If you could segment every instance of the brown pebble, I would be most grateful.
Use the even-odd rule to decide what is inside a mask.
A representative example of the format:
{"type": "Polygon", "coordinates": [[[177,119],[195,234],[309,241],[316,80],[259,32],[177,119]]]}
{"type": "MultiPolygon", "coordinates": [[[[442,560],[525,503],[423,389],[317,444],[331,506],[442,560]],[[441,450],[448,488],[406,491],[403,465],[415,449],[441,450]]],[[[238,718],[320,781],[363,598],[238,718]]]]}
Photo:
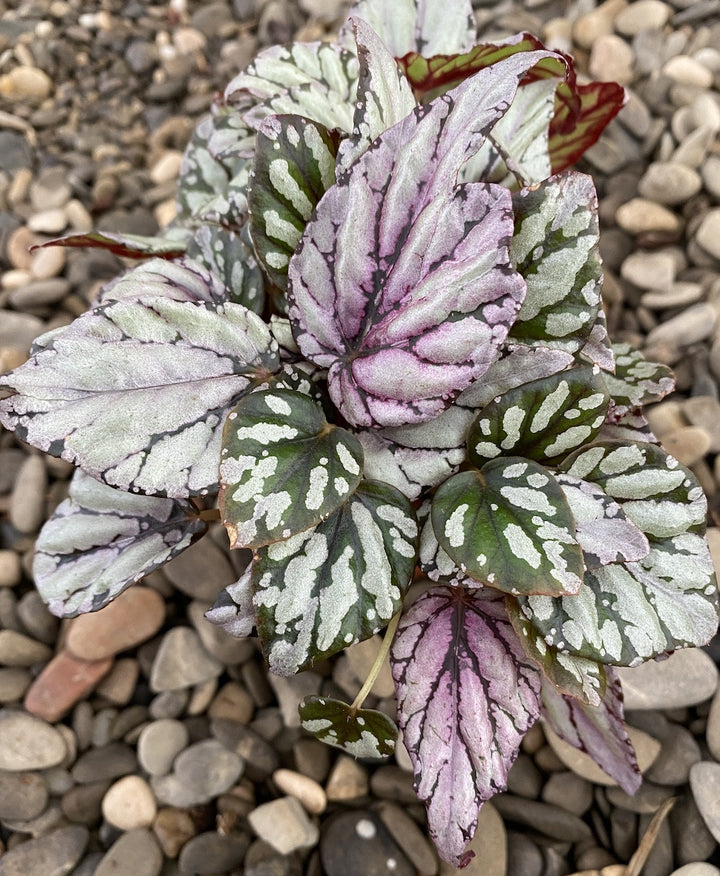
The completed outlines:
{"type": "Polygon", "coordinates": [[[57,721],[65,715],[74,705],[85,697],[112,668],[112,658],[92,662],[80,660],[66,650],[60,652],[48,663],[27,692],[24,702],[25,709],[32,714],[50,723],[57,721]]]}
{"type": "Polygon", "coordinates": [[[19,227],[10,236],[7,243],[7,257],[12,267],[24,270],[28,270],[32,262],[32,256],[28,249],[39,241],[36,236],[28,227],[19,227]]]}
{"type": "Polygon", "coordinates": [[[319,814],[325,811],[327,804],[327,797],[323,788],[314,780],[295,771],[283,768],[275,771],[272,776],[273,781],[282,792],[299,800],[306,810],[312,814],[319,814]]]}
{"type": "Polygon", "coordinates": [[[709,449],[711,444],[710,436],[703,428],[695,426],[686,426],[663,435],[661,442],[664,449],[684,465],[690,466],[702,459],[709,449]]]}

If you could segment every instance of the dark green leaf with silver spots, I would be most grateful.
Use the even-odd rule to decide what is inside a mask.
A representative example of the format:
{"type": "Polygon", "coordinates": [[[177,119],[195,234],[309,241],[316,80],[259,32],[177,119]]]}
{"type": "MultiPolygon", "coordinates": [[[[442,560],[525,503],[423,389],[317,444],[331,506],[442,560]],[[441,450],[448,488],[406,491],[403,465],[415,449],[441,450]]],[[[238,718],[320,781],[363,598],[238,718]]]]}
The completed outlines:
{"type": "Polygon", "coordinates": [[[203,265],[223,282],[225,289],[225,300],[240,304],[257,313],[262,313],[265,302],[264,277],[256,259],[247,232],[247,226],[239,233],[213,225],[204,225],[196,230],[188,244],[187,255],[203,265]]]}
{"type": "Polygon", "coordinates": [[[225,426],[220,467],[220,506],[223,522],[228,531],[232,547],[256,547],[287,538],[310,528],[342,505],[355,490],[362,476],[363,450],[356,437],[346,430],[327,423],[322,410],[310,397],[300,392],[283,389],[252,392],[238,404],[229,416],[225,426]]]}
{"type": "Polygon", "coordinates": [[[397,727],[389,717],[380,711],[368,709],[355,709],[340,700],[317,696],[305,696],[298,708],[302,727],[322,742],[341,749],[355,758],[370,759],[383,759],[394,754],[398,733],[397,727]]]}
{"type": "Polygon", "coordinates": [[[575,537],[575,523],[563,491],[551,473],[535,462],[516,456],[488,461],[481,470],[474,469],[456,474],[439,487],[433,500],[431,515],[434,531],[440,545],[462,570],[474,579],[508,593],[541,593],[546,594],[577,593],[582,581],[583,569],[582,551],[575,537]]]}
{"type": "Polygon", "coordinates": [[[271,671],[282,676],[290,675],[382,630],[400,608],[415,567],[417,540],[417,524],[412,506],[403,495],[389,485],[364,480],[344,505],[312,529],[258,550],[253,569],[254,601],[263,649],[271,671]]]}
{"type": "Polygon", "coordinates": [[[616,417],[638,409],[643,405],[659,401],[674,390],[675,382],[671,369],[664,365],[646,360],[642,353],[633,349],[629,344],[612,344],[616,365],[614,374],[605,375],[606,382],[614,404],[614,413],[616,417]]]}

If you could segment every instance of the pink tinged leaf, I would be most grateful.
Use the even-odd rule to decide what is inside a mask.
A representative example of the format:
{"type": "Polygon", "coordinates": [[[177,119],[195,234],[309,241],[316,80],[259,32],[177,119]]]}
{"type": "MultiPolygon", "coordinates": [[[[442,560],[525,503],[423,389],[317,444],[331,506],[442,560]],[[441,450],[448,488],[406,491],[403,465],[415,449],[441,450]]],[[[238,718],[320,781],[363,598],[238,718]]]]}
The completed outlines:
{"type": "Polygon", "coordinates": [[[621,788],[629,794],[635,794],[643,781],[624,721],[623,698],[620,682],[614,669],[606,666],[607,684],[600,706],[592,706],[558,693],[551,684],[544,683],[542,689],[542,715],[554,732],[567,743],[590,756],[602,770],[617,781],[621,788]]]}
{"type": "Polygon", "coordinates": [[[179,301],[223,303],[228,297],[228,291],[218,276],[198,261],[184,256],[171,262],[160,258],[154,258],[137,265],[104,285],[98,294],[98,305],[109,301],[132,300],[157,296],[179,301]]]}
{"type": "Polygon", "coordinates": [[[147,236],[113,232],[93,231],[66,235],[31,247],[31,251],[35,249],[54,246],[77,248],[100,248],[122,257],[141,259],[157,256],[166,259],[173,259],[183,255],[186,248],[186,242],[190,234],[186,229],[175,229],[174,233],[167,232],[164,237],[147,236]]]}
{"type": "Polygon", "coordinates": [[[468,861],[463,852],[475,831],[480,806],[494,794],[505,789],[509,769],[517,755],[522,738],[540,714],[541,674],[533,662],[526,657],[505,614],[503,600],[485,600],[478,592],[462,588],[436,587],[420,595],[401,622],[390,654],[398,701],[398,720],[414,767],[416,791],[427,807],[430,832],[442,858],[457,866],[468,861]]]}

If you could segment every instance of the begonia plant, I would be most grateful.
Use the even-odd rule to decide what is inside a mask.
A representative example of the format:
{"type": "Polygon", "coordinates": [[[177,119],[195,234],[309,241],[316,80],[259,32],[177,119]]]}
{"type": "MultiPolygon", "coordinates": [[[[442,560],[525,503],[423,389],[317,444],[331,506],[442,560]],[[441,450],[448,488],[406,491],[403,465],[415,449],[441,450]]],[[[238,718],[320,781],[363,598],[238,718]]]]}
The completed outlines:
{"type": "Polygon", "coordinates": [[[104,247],[140,262],[103,288],[94,307],[74,322],[37,338],[27,362],[1,379],[0,420],[26,442],[77,465],[69,491],[38,537],[33,576],[52,613],[66,617],[101,608],[126,588],[186,549],[220,516],[234,548],[250,548],[253,558],[239,580],[221,593],[206,617],[235,636],[258,635],[270,671],[286,677],[387,629],[375,669],[353,703],[312,695],[299,704],[305,730],[361,758],[391,756],[399,731],[390,715],[362,707],[379,664],[389,654],[397,695],[397,720],[438,851],[447,862],[464,866],[482,803],[504,788],[524,734],[541,717],[563,740],[586,752],[629,793],[641,779],[623,720],[622,694],[614,666],[631,666],[710,639],[717,627],[717,589],[705,534],[706,502],[693,474],[659,446],[642,415],[642,405],[662,398],[674,385],[669,370],[608,339],[602,308],[596,191],[590,176],[569,169],[622,107],[625,92],[613,83],[578,84],[572,60],[526,34],[495,44],[478,44],[470,0],[433,4],[358,0],[337,41],[268,48],[235,78],[191,138],[179,178],[177,219],[156,238],[92,231],[50,244],[104,247]]]}

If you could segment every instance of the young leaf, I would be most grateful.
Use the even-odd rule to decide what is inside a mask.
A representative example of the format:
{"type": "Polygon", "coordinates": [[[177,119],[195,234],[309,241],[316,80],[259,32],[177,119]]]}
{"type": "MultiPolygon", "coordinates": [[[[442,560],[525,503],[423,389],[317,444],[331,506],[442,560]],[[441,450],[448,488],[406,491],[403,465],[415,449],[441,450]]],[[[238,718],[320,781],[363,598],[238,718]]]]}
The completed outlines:
{"type": "Polygon", "coordinates": [[[271,671],[279,675],[290,675],[383,629],[399,608],[412,576],[416,559],[417,525],[412,507],[405,497],[389,485],[364,480],[344,505],[312,529],[259,550],[253,568],[254,599],[260,636],[271,671]]]}
{"type": "Polygon", "coordinates": [[[257,145],[249,195],[251,233],[255,249],[272,282],[283,290],[287,282],[287,266],[315,207],[326,190],[334,183],[337,141],[324,126],[299,116],[283,115],[268,117],[260,126],[257,137],[257,145]]]}
{"type": "Polygon", "coordinates": [[[609,667],[607,671],[607,685],[600,705],[596,706],[586,704],[560,694],[548,682],[542,685],[542,717],[561,739],[588,755],[629,794],[635,794],[643,781],[631,741],[628,736],[624,721],[622,689],[616,673],[609,667]]]}
{"type": "Polygon", "coordinates": [[[481,470],[474,469],[454,475],[436,491],[431,512],[433,527],[440,545],[462,570],[475,579],[507,593],[573,594],[579,591],[583,574],[583,556],[575,535],[575,523],[563,491],[550,472],[534,462],[516,456],[488,461],[481,470]]]}
{"type": "Polygon", "coordinates": [[[133,583],[174,557],[206,531],[206,525],[189,503],[154,497],[140,496],[112,489],[77,469],[72,479],[68,498],[61,502],[42,528],[36,542],[33,574],[37,589],[53,614],[65,618],[100,609],[133,583]]]}
{"type": "Polygon", "coordinates": [[[545,463],[551,462],[588,443],[598,434],[604,422],[609,402],[608,391],[598,369],[588,366],[571,369],[549,377],[523,384],[497,398],[479,412],[468,434],[468,453],[471,463],[480,466],[487,460],[503,454],[521,456],[545,463]]]}
{"type": "Polygon", "coordinates": [[[359,64],[359,76],[352,135],[341,143],[338,152],[338,173],[346,171],[368,148],[373,141],[384,131],[407,116],[417,105],[407,80],[384,43],[365,21],[358,19],[353,21],[359,64]]]}
{"type": "Polygon", "coordinates": [[[147,236],[113,232],[93,231],[71,234],[51,240],[30,248],[31,250],[53,246],[80,248],[101,248],[121,257],[143,259],[155,256],[170,259],[181,257],[185,251],[190,232],[182,228],[165,229],[162,236],[147,236]]]}
{"type": "Polygon", "coordinates": [[[361,482],[364,452],[356,437],[346,430],[327,423],[322,410],[313,399],[300,392],[283,389],[252,392],[240,401],[228,417],[224,432],[220,466],[220,490],[219,503],[222,519],[230,538],[231,547],[256,547],[287,538],[310,528],[342,505],[361,482]]]}
{"type": "Polygon", "coordinates": [[[419,52],[427,56],[438,54],[442,52],[463,52],[473,45],[476,32],[475,20],[470,0],[461,0],[445,5],[419,0],[399,0],[390,5],[384,0],[356,0],[350,10],[348,19],[341,30],[340,39],[347,42],[352,40],[351,26],[354,19],[361,19],[369,24],[378,35],[391,54],[398,58],[410,52],[419,52]]]}
{"type": "Polygon", "coordinates": [[[643,354],[624,343],[613,345],[616,365],[614,374],[604,375],[613,403],[613,417],[617,422],[625,414],[636,411],[643,405],[659,401],[675,389],[675,381],[671,369],[664,365],[646,360],[643,354]]]}
{"type": "Polygon", "coordinates": [[[380,711],[368,709],[355,709],[340,700],[311,695],[304,698],[298,708],[302,727],[322,742],[341,749],[353,757],[367,759],[381,759],[391,756],[394,752],[398,734],[398,728],[389,717],[380,711]]]}
{"type": "Polygon", "coordinates": [[[516,599],[506,596],[506,611],[526,655],[538,665],[546,679],[562,694],[595,706],[600,706],[606,689],[608,668],[598,662],[565,653],[546,643],[544,639],[521,612],[516,599]]]}
{"type": "Polygon", "coordinates": [[[526,280],[527,294],[511,333],[511,339],[531,344],[538,341],[548,346],[574,353],[580,349],[591,332],[601,305],[600,293],[602,274],[598,246],[599,237],[596,193],[591,177],[574,172],[569,172],[512,195],[516,218],[515,234],[511,242],[510,253],[513,264],[526,280]]]}
{"type": "Polygon", "coordinates": [[[442,857],[456,866],[466,864],[470,857],[462,851],[473,836],[481,804],[506,786],[508,772],[517,755],[521,740],[539,715],[541,676],[535,664],[525,656],[505,613],[503,601],[482,599],[479,592],[462,588],[436,587],[418,597],[401,621],[391,651],[391,663],[398,701],[398,719],[414,769],[416,791],[427,807],[429,831],[442,857]]]}
{"type": "Polygon", "coordinates": [[[115,278],[101,288],[98,298],[98,304],[123,300],[134,301],[156,297],[168,298],[175,301],[224,303],[229,296],[222,279],[201,263],[185,255],[172,261],[159,258],[153,258],[139,264],[115,278]]]}
{"type": "Polygon", "coordinates": [[[316,42],[312,43],[295,43],[287,47],[274,46],[260,52],[248,67],[231,81],[225,91],[225,100],[230,104],[239,103],[245,122],[256,130],[267,115],[288,114],[302,116],[324,126],[329,130],[338,129],[348,133],[352,131],[354,102],[357,88],[358,67],[355,53],[329,43],[316,42]],[[248,101],[253,105],[247,110],[248,101]]]}
{"type": "Polygon", "coordinates": [[[519,602],[524,615],[546,641],[561,650],[604,663],[632,666],[675,648],[705,644],[717,630],[718,595],[711,557],[705,537],[706,500],[692,473],[658,447],[650,444],[605,442],[578,452],[562,464],[569,474],[596,484],[620,504],[625,515],[648,537],[650,551],[641,561],[607,565],[587,572],[578,596],[553,599],[543,596],[520,597],[519,602]]]}
{"type": "Polygon", "coordinates": [[[71,325],[43,340],[43,345],[24,365],[0,378],[0,384],[14,389],[16,394],[0,401],[0,422],[30,444],[73,463],[109,485],[130,491],[179,498],[210,493],[217,488],[217,467],[220,456],[222,425],[226,414],[249,387],[253,377],[275,370],[279,365],[276,346],[263,320],[239,305],[153,298],[107,302],[75,320],[71,325]]]}
{"type": "Polygon", "coordinates": [[[230,635],[239,638],[250,636],[256,624],[255,612],[253,604],[252,563],[250,563],[237,581],[222,590],[213,606],[204,615],[207,620],[222,629],[230,635]]]}
{"type": "Polygon", "coordinates": [[[324,195],[290,263],[288,278],[289,316],[298,345],[306,358],[329,370],[329,394],[347,421],[356,426],[396,426],[432,419],[448,406],[453,396],[483,374],[494,360],[515,317],[524,293],[522,276],[509,269],[504,241],[512,229],[508,190],[484,184],[456,185],[457,174],[465,159],[477,149],[514,95],[519,79],[544,53],[531,53],[498,63],[492,79],[476,77],[384,132],[343,178],[324,195]]]}
{"type": "Polygon", "coordinates": [[[597,485],[564,473],[557,473],[555,477],[567,499],[576,524],[576,538],[582,549],[586,568],[591,569],[610,564],[637,561],[649,556],[649,544],[645,535],[626,515],[620,505],[609,496],[597,485]]]}
{"type": "Polygon", "coordinates": [[[241,234],[212,225],[204,225],[196,229],[188,243],[187,252],[188,258],[199,262],[213,275],[220,278],[225,288],[224,300],[242,305],[261,315],[265,301],[264,278],[256,259],[248,236],[246,225],[241,234]]]}

